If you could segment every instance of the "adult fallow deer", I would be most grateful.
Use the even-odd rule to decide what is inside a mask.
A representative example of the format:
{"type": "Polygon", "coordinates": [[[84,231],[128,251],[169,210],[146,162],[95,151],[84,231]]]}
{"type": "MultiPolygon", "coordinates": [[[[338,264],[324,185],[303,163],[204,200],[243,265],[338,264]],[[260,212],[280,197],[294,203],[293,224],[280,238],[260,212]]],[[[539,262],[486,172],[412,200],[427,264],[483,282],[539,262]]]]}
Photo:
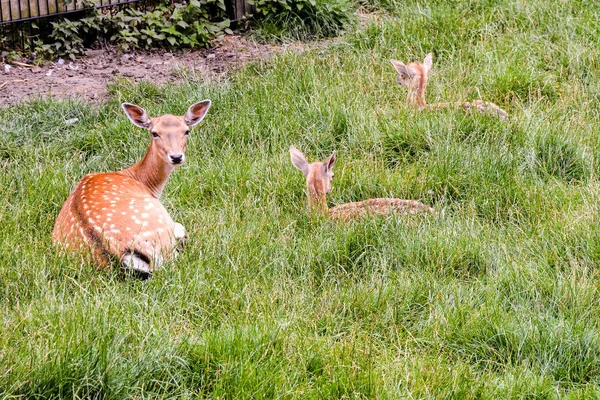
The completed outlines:
{"type": "Polygon", "coordinates": [[[136,164],[122,171],[88,174],[81,179],[65,202],[57,218],[52,235],[53,241],[73,250],[89,250],[95,263],[100,267],[108,266],[112,259],[118,259],[127,267],[145,276],[151,273],[185,241],[186,235],[184,227],[174,221],[159,200],[165,183],[173,170],[184,163],[186,146],[191,127],[202,121],[211,105],[210,99],[191,105],[184,116],[167,115],[151,118],[144,109],[132,104],[125,103],[121,106],[133,124],[147,130],[151,136],[151,143],[144,157],[136,164]]]}

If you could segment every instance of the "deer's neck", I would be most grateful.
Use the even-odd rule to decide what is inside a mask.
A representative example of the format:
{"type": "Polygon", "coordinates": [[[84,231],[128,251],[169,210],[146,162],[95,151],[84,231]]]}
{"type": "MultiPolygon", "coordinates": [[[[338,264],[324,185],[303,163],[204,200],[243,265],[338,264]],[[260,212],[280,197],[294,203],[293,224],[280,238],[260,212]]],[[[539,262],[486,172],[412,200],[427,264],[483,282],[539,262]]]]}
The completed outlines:
{"type": "Polygon", "coordinates": [[[144,157],[137,163],[129,168],[126,169],[120,172],[142,183],[156,199],[160,198],[164,186],[174,168],[173,166],[165,162],[160,156],[157,151],[151,143],[144,157]]]}
{"type": "Polygon", "coordinates": [[[325,193],[321,193],[314,190],[313,188],[307,187],[307,197],[308,199],[307,203],[309,214],[314,215],[314,214],[321,215],[326,215],[329,213],[329,209],[327,206],[325,193]]]}
{"type": "Polygon", "coordinates": [[[426,76],[422,76],[415,85],[409,88],[408,93],[408,102],[413,105],[420,107],[426,107],[427,105],[425,98],[425,94],[426,90],[428,77],[426,76]]]}

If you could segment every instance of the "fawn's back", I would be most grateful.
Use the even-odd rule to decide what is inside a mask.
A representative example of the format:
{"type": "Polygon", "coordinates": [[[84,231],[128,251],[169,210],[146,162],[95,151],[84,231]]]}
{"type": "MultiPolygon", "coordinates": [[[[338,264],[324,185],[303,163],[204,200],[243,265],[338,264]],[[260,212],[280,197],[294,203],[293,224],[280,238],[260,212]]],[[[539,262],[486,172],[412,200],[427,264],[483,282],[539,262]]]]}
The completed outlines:
{"type": "Polygon", "coordinates": [[[330,210],[330,218],[334,220],[347,221],[353,220],[375,215],[406,214],[416,215],[425,212],[434,213],[433,208],[415,200],[409,200],[394,198],[373,198],[362,201],[347,203],[332,207],[330,210]]]}

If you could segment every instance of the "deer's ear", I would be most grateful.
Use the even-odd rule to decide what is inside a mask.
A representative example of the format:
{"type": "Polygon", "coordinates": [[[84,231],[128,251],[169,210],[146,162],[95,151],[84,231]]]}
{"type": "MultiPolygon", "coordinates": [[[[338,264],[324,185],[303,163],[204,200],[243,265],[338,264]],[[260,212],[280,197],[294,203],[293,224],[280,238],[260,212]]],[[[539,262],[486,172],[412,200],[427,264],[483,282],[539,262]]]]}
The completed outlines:
{"type": "Polygon", "coordinates": [[[431,70],[432,66],[432,57],[433,57],[432,53],[429,53],[425,58],[423,64],[427,72],[428,72],[431,70]]]}
{"type": "Polygon", "coordinates": [[[122,107],[125,113],[130,120],[133,124],[139,127],[148,129],[151,124],[151,120],[146,111],[142,108],[133,104],[127,103],[123,103],[122,107]]]}
{"type": "Polygon", "coordinates": [[[333,151],[331,155],[326,159],[323,161],[323,165],[325,169],[324,173],[332,170],[335,162],[335,151],[333,151]]]}
{"type": "Polygon", "coordinates": [[[190,106],[184,116],[184,120],[186,124],[190,127],[192,127],[196,125],[202,121],[207,113],[211,105],[211,100],[204,100],[190,106]]]}
{"type": "Polygon", "coordinates": [[[291,161],[294,166],[295,167],[302,172],[305,177],[309,174],[309,165],[304,155],[297,149],[293,146],[290,146],[290,151],[291,161]]]}
{"type": "Polygon", "coordinates": [[[402,76],[406,76],[410,78],[414,77],[416,75],[416,71],[413,69],[407,66],[402,62],[397,60],[391,60],[391,62],[396,71],[402,76]]]}

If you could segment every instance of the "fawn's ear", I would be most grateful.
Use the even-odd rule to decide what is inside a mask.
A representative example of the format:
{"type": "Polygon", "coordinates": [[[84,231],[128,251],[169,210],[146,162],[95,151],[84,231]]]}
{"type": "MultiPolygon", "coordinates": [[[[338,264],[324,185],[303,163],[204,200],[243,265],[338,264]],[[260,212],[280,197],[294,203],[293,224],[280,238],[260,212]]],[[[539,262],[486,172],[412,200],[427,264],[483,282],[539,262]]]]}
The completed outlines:
{"type": "Polygon", "coordinates": [[[123,103],[122,107],[125,113],[130,120],[133,124],[139,127],[148,129],[151,124],[151,120],[146,111],[142,108],[133,104],[127,103],[123,103]]]}
{"type": "Polygon", "coordinates": [[[190,106],[184,116],[184,120],[186,124],[190,127],[192,127],[196,125],[202,121],[207,113],[211,105],[211,101],[207,99],[194,104],[190,106]]]}
{"type": "Polygon", "coordinates": [[[396,70],[401,76],[407,76],[410,78],[414,77],[416,75],[416,71],[412,68],[406,66],[403,62],[396,60],[391,59],[393,60],[390,60],[393,66],[396,70]]]}
{"type": "Polygon", "coordinates": [[[331,155],[326,159],[323,162],[323,166],[325,170],[324,172],[326,172],[331,171],[334,165],[335,161],[335,151],[333,151],[331,155]]]}
{"type": "Polygon", "coordinates": [[[427,73],[428,72],[431,70],[432,66],[432,53],[429,53],[425,58],[423,64],[426,69],[427,73]]]}
{"type": "Polygon", "coordinates": [[[294,166],[303,173],[306,178],[309,172],[309,165],[304,155],[297,149],[293,146],[290,146],[291,161],[294,166]]]}

